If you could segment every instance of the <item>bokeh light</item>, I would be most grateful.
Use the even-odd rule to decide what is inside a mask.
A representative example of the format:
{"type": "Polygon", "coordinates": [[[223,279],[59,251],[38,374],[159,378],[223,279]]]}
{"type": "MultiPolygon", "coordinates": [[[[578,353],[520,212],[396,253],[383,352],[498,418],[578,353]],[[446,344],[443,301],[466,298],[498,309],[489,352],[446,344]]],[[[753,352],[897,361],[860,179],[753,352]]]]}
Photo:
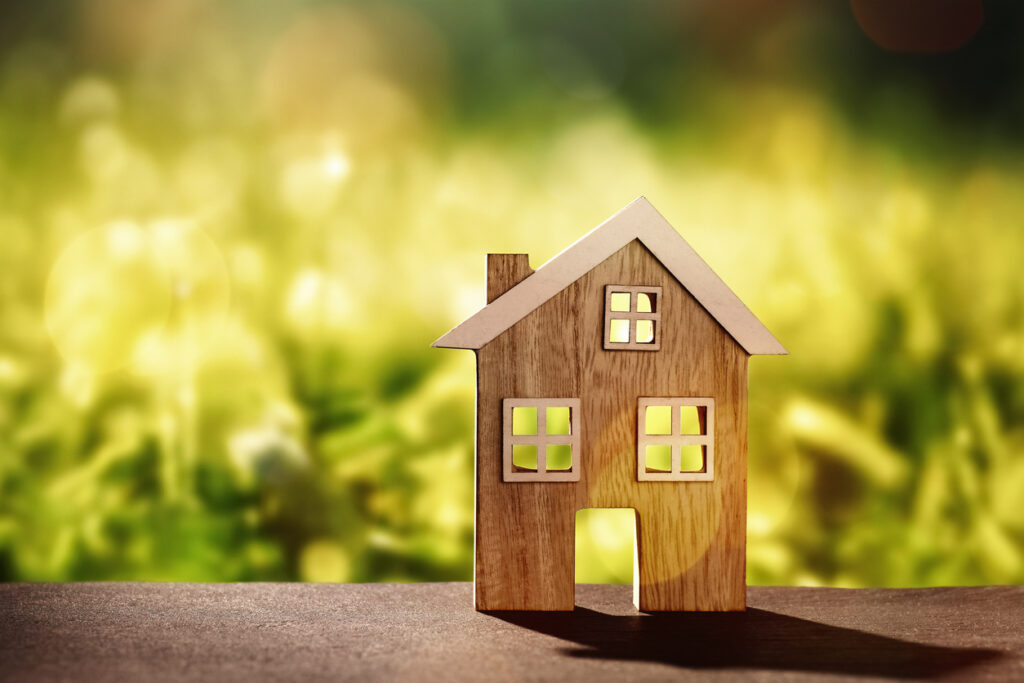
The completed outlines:
{"type": "Polygon", "coordinates": [[[49,280],[45,305],[48,328],[55,344],[68,362],[99,372],[110,370],[130,362],[135,346],[149,330],[162,328],[170,313],[174,287],[154,265],[149,236],[141,227],[128,222],[117,222],[108,227],[90,231],[70,244],[57,261],[49,280]]]}

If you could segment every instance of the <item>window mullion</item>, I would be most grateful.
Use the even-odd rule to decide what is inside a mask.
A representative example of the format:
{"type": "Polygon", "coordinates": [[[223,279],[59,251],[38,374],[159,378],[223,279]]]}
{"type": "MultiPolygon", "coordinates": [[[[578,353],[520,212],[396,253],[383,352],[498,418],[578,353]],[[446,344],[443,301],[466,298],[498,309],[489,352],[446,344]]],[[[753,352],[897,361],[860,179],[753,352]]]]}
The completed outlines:
{"type": "Polygon", "coordinates": [[[538,436],[537,465],[537,472],[542,475],[546,473],[547,467],[546,453],[547,449],[546,446],[548,442],[547,433],[547,422],[546,418],[547,410],[547,406],[538,408],[538,424],[537,428],[538,436]]]}
{"type": "Polygon", "coordinates": [[[670,471],[678,474],[681,470],[681,444],[678,438],[681,434],[681,407],[678,405],[671,405],[671,433],[673,437],[673,441],[671,449],[671,466],[670,471]]]}

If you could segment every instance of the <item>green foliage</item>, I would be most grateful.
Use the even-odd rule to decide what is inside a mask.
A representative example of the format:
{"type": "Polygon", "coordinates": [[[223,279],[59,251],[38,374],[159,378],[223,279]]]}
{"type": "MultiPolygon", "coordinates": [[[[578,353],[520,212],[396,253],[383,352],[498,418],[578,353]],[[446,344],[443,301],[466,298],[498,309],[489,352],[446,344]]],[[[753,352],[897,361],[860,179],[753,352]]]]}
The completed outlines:
{"type": "MultiPolygon", "coordinates": [[[[713,6],[662,16],[663,6],[598,3],[580,31],[575,3],[485,2],[453,14],[449,3],[270,3],[106,2],[84,2],[60,22],[48,3],[26,4],[0,34],[0,580],[97,579],[387,581],[470,579],[473,547],[473,363],[470,353],[428,349],[430,341],[483,304],[482,253],[530,250],[536,267],[637,195],[646,194],[788,347],[793,356],[751,361],[749,581],[848,586],[1024,582],[1024,282],[1016,262],[1024,247],[1017,140],[1002,137],[999,119],[977,126],[981,109],[941,107],[936,82],[887,65],[846,21],[843,8],[756,22],[764,36],[732,35],[713,6]]],[[[632,513],[586,511],[578,516],[579,579],[629,581],[632,575],[632,513]]]]}

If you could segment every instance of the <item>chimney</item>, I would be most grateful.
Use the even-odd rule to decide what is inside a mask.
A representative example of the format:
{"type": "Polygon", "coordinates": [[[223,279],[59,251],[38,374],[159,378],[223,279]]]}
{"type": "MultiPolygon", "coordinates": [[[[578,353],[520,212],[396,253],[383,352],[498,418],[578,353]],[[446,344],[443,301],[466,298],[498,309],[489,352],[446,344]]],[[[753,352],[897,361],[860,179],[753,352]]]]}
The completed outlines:
{"type": "Polygon", "coordinates": [[[534,272],[530,267],[528,254],[487,254],[487,273],[486,277],[487,303],[489,304],[534,272]]]}

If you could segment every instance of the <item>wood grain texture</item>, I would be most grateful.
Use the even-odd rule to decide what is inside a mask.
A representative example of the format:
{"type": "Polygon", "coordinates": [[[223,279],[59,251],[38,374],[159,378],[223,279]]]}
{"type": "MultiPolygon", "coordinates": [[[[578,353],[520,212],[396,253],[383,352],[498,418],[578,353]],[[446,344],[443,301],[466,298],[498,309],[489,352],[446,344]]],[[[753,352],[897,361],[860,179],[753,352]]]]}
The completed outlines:
{"type": "Polygon", "coordinates": [[[489,304],[529,276],[535,271],[530,267],[528,254],[517,253],[513,254],[493,253],[487,255],[487,272],[486,279],[487,303],[489,304]]]}
{"type": "Polygon", "coordinates": [[[589,507],[634,508],[639,518],[639,607],[643,610],[743,610],[745,605],[745,528],[746,510],[747,354],[640,242],[635,239],[477,351],[477,466],[475,599],[478,610],[572,610],[574,603],[575,511],[589,507]],[[581,477],[577,483],[502,483],[502,399],[516,397],[581,398],[581,477]],[[710,397],[715,401],[715,474],[713,482],[639,482],[637,475],[637,401],[641,396],[710,397]],[[603,350],[604,288],[607,283],[662,287],[660,352],[603,350]]]}

